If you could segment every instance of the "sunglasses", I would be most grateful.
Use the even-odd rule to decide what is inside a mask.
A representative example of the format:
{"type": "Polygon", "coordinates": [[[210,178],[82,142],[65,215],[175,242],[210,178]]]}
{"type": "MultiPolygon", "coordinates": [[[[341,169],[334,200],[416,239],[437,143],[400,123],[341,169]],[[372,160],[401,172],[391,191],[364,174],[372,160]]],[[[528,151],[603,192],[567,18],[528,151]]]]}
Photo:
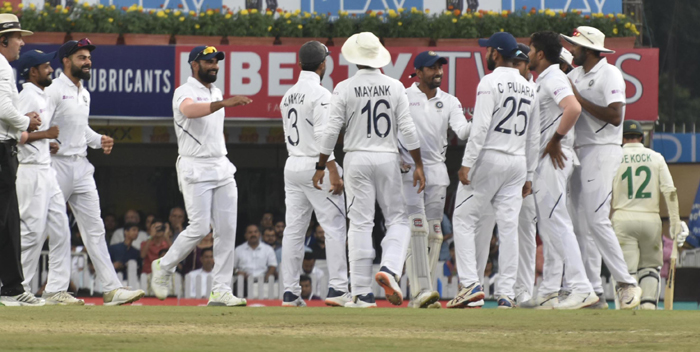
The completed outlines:
{"type": "Polygon", "coordinates": [[[592,44],[596,44],[594,42],[585,35],[577,30],[576,28],[573,33],[573,36],[576,37],[582,37],[587,40],[592,44]]]}
{"type": "Polygon", "coordinates": [[[200,58],[199,57],[208,55],[214,53],[218,52],[218,51],[215,47],[211,46],[207,46],[206,48],[196,55],[194,59],[191,61],[196,61],[200,58]]]}

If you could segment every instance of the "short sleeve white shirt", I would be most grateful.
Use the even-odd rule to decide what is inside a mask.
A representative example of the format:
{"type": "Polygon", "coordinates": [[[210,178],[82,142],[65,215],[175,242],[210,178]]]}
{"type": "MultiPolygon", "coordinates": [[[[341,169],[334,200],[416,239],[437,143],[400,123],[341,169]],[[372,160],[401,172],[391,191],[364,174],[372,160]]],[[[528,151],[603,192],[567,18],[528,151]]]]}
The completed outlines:
{"type": "Polygon", "coordinates": [[[235,248],[235,268],[239,271],[243,271],[252,276],[263,276],[267,271],[269,267],[277,267],[277,260],[274,251],[272,247],[262,242],[254,249],[252,249],[247,242],[235,248]]]}
{"type": "MultiPolygon", "coordinates": [[[[561,71],[558,64],[554,64],[545,69],[538,77],[537,82],[537,93],[540,110],[540,151],[544,150],[558,128],[564,111],[558,105],[565,97],[574,95],[569,81],[565,73],[561,71]]],[[[574,138],[574,129],[571,129],[561,141],[561,145],[569,148],[573,148],[574,138]]]]}
{"type": "MultiPolygon", "coordinates": [[[[45,91],[34,84],[29,82],[23,84],[23,90],[19,93],[18,110],[23,115],[32,111],[38,113],[41,119],[42,123],[37,131],[45,131],[49,129],[52,113],[49,108],[49,104],[45,91]]],[[[51,161],[48,139],[40,139],[32,142],[18,145],[18,159],[21,164],[41,164],[48,165],[51,161]]]]}

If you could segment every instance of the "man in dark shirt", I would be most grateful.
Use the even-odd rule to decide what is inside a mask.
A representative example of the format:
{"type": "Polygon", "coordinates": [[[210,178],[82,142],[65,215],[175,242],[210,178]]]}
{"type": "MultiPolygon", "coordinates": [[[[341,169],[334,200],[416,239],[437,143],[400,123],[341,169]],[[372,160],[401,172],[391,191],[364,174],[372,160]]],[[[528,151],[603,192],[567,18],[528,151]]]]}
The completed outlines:
{"type": "Polygon", "coordinates": [[[124,242],[115,244],[109,247],[109,253],[115,269],[118,272],[126,273],[126,263],[130,260],[136,260],[140,272],[141,266],[141,259],[140,250],[132,246],[133,241],[139,236],[139,226],[135,223],[128,223],[124,225],[124,242]]]}

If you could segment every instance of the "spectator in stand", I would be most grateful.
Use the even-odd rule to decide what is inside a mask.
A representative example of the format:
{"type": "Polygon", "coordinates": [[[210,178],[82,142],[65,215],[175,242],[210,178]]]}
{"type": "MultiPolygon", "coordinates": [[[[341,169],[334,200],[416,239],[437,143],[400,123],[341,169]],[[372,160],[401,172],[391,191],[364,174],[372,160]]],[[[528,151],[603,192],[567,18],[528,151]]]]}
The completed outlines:
{"type": "Polygon", "coordinates": [[[303,300],[322,300],[319,296],[313,294],[313,282],[312,278],[307,275],[301,275],[300,278],[301,293],[300,296],[303,300]]]}
{"type": "Polygon", "coordinates": [[[321,226],[317,225],[314,232],[315,241],[310,247],[312,251],[314,258],[318,260],[326,260],[325,237],[325,232],[321,226]]]}
{"type": "MultiPolygon", "coordinates": [[[[129,223],[135,223],[140,225],[141,223],[140,215],[138,211],[133,209],[126,210],[124,217],[124,224],[129,223]]],[[[111,245],[112,245],[124,242],[124,228],[120,228],[115,230],[109,243],[111,245]]],[[[142,242],[147,240],[149,236],[145,231],[139,231],[139,234],[136,240],[131,244],[135,247],[139,249],[142,242]]]]}
{"type": "Polygon", "coordinates": [[[454,242],[451,242],[449,246],[449,258],[445,262],[443,267],[443,271],[444,275],[448,280],[448,284],[452,284],[453,278],[457,276],[457,269],[456,262],[455,247],[454,242]]]}
{"type": "Polygon", "coordinates": [[[201,252],[201,260],[202,266],[198,269],[190,271],[186,276],[186,281],[188,277],[190,281],[189,291],[189,295],[194,298],[208,298],[210,293],[207,289],[207,279],[212,276],[212,272],[214,265],[213,248],[204,248],[201,252]],[[201,278],[201,285],[199,288],[199,292],[197,291],[196,282],[198,277],[201,278]]]}
{"type": "Polygon", "coordinates": [[[285,222],[283,220],[279,220],[275,222],[274,227],[274,228],[277,238],[278,247],[275,248],[280,248],[282,244],[282,242],[284,230],[286,226],[285,222]]]}
{"type": "Polygon", "coordinates": [[[274,228],[267,228],[263,230],[263,232],[262,239],[264,243],[269,245],[270,246],[275,250],[278,248],[277,243],[277,237],[274,228]]]}
{"type": "Polygon", "coordinates": [[[274,223],[273,222],[274,216],[271,212],[267,212],[265,213],[264,213],[260,222],[260,228],[264,229],[267,228],[273,227],[274,223]]]}
{"type": "Polygon", "coordinates": [[[146,216],[144,223],[144,228],[146,229],[150,229],[150,227],[153,222],[156,218],[157,217],[153,214],[150,214],[146,216]]]}
{"type": "Polygon", "coordinates": [[[182,207],[176,206],[170,210],[169,218],[168,219],[173,236],[172,237],[173,242],[177,237],[183,230],[186,219],[186,215],[185,211],[182,207]]]}
{"type": "Polygon", "coordinates": [[[180,271],[184,275],[194,270],[202,268],[203,263],[201,262],[202,254],[204,250],[213,248],[213,232],[209,231],[211,232],[200,241],[195,248],[185,259],[182,263],[180,271]]]}
{"type": "Polygon", "coordinates": [[[103,220],[105,228],[106,233],[105,231],[106,241],[108,243],[110,243],[112,237],[114,232],[117,228],[117,223],[116,216],[113,214],[109,213],[109,214],[104,215],[103,220]]]}
{"type": "Polygon", "coordinates": [[[245,277],[251,276],[256,277],[263,276],[266,282],[270,276],[274,277],[276,272],[277,262],[273,249],[268,244],[262,243],[260,239],[261,235],[258,226],[251,224],[246,228],[245,237],[247,242],[235,248],[234,269],[237,275],[242,275],[245,277]]]}
{"type": "Polygon", "coordinates": [[[141,243],[141,258],[143,259],[142,268],[142,272],[149,274],[151,273],[151,264],[153,260],[160,258],[160,252],[164,249],[168,249],[172,244],[170,231],[168,224],[164,224],[163,221],[156,219],[151,225],[149,230],[150,238],[147,240],[141,243]]]}
{"type": "Polygon", "coordinates": [[[313,251],[307,246],[305,250],[305,255],[302,264],[302,274],[309,276],[312,280],[312,288],[313,294],[317,295],[324,291],[328,290],[327,286],[324,288],[320,287],[322,279],[325,275],[323,271],[315,266],[316,260],[314,256],[313,251]]]}
{"type": "Polygon", "coordinates": [[[126,276],[126,266],[128,261],[135,260],[139,266],[138,270],[141,271],[141,264],[142,260],[140,250],[134,247],[133,244],[134,240],[138,237],[139,229],[138,224],[132,223],[128,223],[124,225],[124,242],[112,245],[109,248],[109,253],[116,272],[121,272],[125,275],[124,277],[128,279],[126,276]]]}

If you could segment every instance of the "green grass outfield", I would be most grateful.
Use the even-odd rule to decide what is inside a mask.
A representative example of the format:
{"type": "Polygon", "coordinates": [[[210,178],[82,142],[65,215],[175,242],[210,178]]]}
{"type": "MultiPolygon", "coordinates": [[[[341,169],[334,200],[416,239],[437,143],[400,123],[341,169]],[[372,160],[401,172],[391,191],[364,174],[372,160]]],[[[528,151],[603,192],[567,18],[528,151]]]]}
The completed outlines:
{"type": "Polygon", "coordinates": [[[698,351],[700,347],[700,313],[692,311],[549,311],[481,309],[477,310],[427,310],[382,308],[361,310],[334,308],[251,308],[142,306],[107,307],[99,306],[79,307],[0,307],[0,350],[107,351],[364,351],[372,350],[429,351],[541,351],[545,350],[626,351],[698,351]]]}

